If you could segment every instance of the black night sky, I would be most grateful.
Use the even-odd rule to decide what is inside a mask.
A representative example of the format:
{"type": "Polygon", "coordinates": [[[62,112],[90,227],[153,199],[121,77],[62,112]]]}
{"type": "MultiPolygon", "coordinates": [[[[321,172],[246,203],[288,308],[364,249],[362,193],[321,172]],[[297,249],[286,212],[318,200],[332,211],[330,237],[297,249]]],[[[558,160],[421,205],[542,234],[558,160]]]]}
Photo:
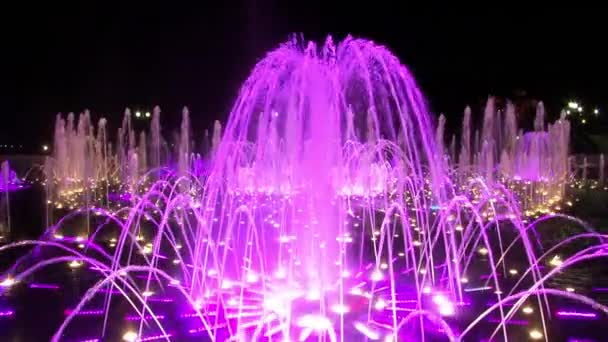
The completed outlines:
{"type": "Polygon", "coordinates": [[[332,5],[328,2],[247,0],[216,2],[200,1],[198,7],[183,7],[173,2],[151,3],[111,5],[105,2],[64,5],[54,2],[48,5],[29,3],[4,11],[1,26],[3,49],[0,142],[36,146],[50,141],[56,112],[79,112],[88,107],[96,119],[103,115],[109,118],[112,131],[116,128],[125,107],[150,108],[157,103],[163,108],[163,127],[177,127],[181,106],[190,107],[194,132],[209,127],[213,119],[225,119],[239,86],[255,63],[265,52],[288,38],[291,32],[302,32],[306,38],[321,41],[328,33],[341,40],[347,33],[372,39],[389,47],[413,72],[428,98],[433,110],[446,112],[452,124],[459,122],[464,104],[481,102],[489,93],[508,96],[522,89],[533,97],[543,99],[549,108],[558,108],[571,96],[598,106],[608,113],[604,92],[607,73],[605,42],[606,24],[601,11],[534,9],[526,7],[490,7],[486,4],[459,10],[438,7],[422,10],[402,5],[385,5],[381,2],[354,2],[332,5]]]}

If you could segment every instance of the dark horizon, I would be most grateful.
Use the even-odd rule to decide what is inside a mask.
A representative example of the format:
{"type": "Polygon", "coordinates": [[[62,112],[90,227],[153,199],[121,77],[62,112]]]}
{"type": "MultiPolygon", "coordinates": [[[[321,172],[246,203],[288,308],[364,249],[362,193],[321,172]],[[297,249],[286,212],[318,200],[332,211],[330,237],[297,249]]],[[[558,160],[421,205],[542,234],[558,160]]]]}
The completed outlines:
{"type": "Polygon", "coordinates": [[[16,9],[3,24],[5,38],[4,89],[4,119],[0,129],[2,143],[38,145],[51,140],[55,114],[91,110],[95,119],[105,115],[112,131],[118,127],[124,108],[150,110],[154,104],[163,109],[162,122],[166,129],[177,128],[183,105],[190,108],[194,132],[209,128],[214,119],[226,120],[230,107],[249,71],[266,52],[286,40],[293,33],[302,33],[307,40],[314,40],[321,44],[329,33],[339,42],[348,34],[373,40],[388,47],[413,73],[424,92],[435,115],[445,112],[450,126],[458,125],[465,105],[476,105],[489,94],[511,96],[517,91],[524,91],[532,97],[546,101],[550,117],[571,97],[607,111],[602,84],[608,73],[604,62],[606,54],[601,48],[602,19],[598,11],[547,11],[524,8],[466,11],[415,11],[389,6],[371,7],[315,5],[308,2],[279,5],[275,1],[257,1],[193,8],[168,8],[151,4],[140,7],[131,4],[118,7],[84,4],[63,8],[59,5],[37,5],[37,9],[16,9]]]}

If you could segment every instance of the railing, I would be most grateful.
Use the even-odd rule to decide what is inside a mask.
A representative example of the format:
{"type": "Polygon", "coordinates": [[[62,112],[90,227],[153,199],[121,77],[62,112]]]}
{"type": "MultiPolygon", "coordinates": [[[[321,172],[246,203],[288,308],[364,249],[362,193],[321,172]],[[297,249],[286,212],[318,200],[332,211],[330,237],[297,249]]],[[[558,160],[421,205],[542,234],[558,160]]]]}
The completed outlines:
{"type": "Polygon", "coordinates": [[[605,183],[606,171],[606,165],[605,156],[602,154],[595,154],[591,155],[587,154],[576,154],[570,156],[569,164],[571,172],[574,178],[585,180],[596,180],[601,183],[605,183]]]}

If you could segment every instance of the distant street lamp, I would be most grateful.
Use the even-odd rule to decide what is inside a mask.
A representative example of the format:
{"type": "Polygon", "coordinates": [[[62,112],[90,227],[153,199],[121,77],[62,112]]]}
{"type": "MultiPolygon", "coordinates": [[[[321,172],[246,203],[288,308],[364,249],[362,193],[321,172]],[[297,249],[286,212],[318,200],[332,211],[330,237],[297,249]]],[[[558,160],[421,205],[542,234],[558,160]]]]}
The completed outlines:
{"type": "Polygon", "coordinates": [[[579,105],[578,104],[577,102],[571,101],[569,102],[568,103],[568,108],[573,109],[577,109],[579,105]]]}

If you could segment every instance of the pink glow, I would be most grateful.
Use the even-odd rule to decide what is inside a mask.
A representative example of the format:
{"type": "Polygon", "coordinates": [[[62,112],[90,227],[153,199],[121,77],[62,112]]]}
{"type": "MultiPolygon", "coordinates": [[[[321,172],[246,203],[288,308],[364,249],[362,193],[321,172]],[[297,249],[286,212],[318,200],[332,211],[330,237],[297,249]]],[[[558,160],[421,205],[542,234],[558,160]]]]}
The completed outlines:
{"type": "Polygon", "coordinates": [[[587,318],[597,318],[597,314],[592,312],[586,312],[570,311],[566,311],[562,310],[557,312],[556,311],[556,315],[563,317],[587,318]]]}
{"type": "Polygon", "coordinates": [[[149,302],[172,302],[175,300],[171,298],[160,298],[150,297],[146,299],[149,302]]]}
{"type": "MultiPolygon", "coordinates": [[[[165,318],[165,316],[163,315],[157,315],[153,316],[149,315],[147,315],[143,317],[144,320],[152,320],[155,318],[159,320],[161,320],[165,318]]],[[[136,316],[137,315],[133,316],[127,316],[126,315],[125,320],[130,321],[138,321],[142,319],[143,318],[140,316],[136,316]]]]}
{"type": "MultiPolygon", "coordinates": [[[[76,314],[78,315],[89,316],[102,315],[106,312],[103,310],[82,310],[84,311],[80,311],[76,314]]],[[[71,314],[72,313],[72,309],[67,309],[63,311],[66,316],[71,314]]]]}
{"type": "MultiPolygon", "coordinates": [[[[510,319],[504,322],[508,325],[513,325],[526,326],[530,323],[529,322],[525,320],[522,320],[510,319]]],[[[496,319],[492,318],[494,319],[489,319],[487,322],[499,324],[497,323],[502,323],[503,321],[499,319],[496,319]]]]}
{"type": "Polygon", "coordinates": [[[51,284],[33,283],[29,285],[30,288],[41,289],[59,289],[60,287],[59,285],[51,284]]]}
{"type": "Polygon", "coordinates": [[[155,335],[141,338],[142,339],[138,339],[139,342],[156,340],[161,339],[165,339],[173,336],[169,332],[168,334],[164,335],[166,334],[155,335]]]}
{"type": "Polygon", "coordinates": [[[14,311],[10,310],[6,310],[8,311],[0,311],[0,317],[14,316],[12,315],[14,315],[14,311]]]}
{"type": "Polygon", "coordinates": [[[445,295],[441,294],[437,294],[432,297],[433,302],[437,305],[440,315],[445,316],[450,316],[454,315],[455,311],[454,305],[445,295]]]}

